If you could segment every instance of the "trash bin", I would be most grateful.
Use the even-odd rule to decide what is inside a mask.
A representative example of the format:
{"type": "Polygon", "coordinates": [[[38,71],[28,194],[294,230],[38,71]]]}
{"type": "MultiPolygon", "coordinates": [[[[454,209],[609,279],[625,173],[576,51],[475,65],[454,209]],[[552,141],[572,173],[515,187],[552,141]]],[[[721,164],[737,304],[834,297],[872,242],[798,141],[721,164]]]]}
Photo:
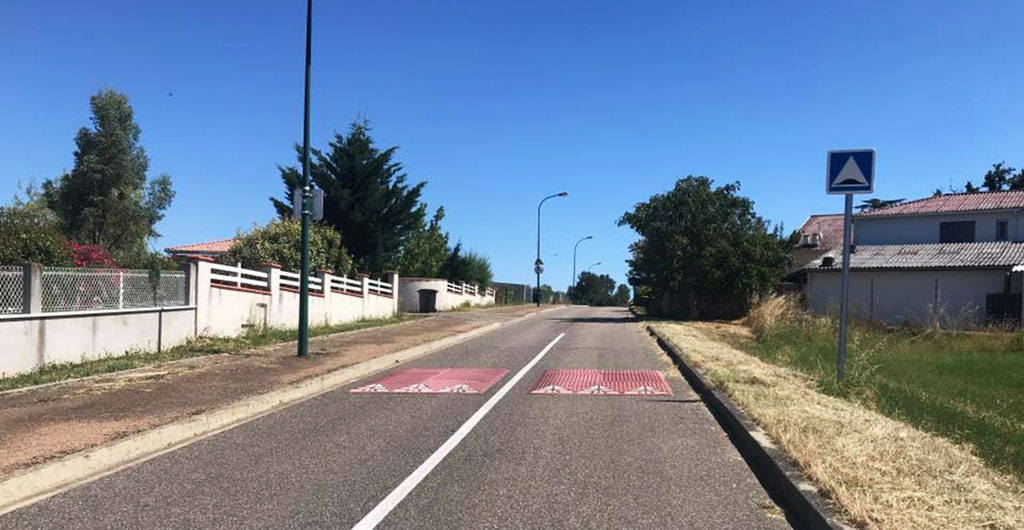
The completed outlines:
{"type": "Polygon", "coordinates": [[[419,297],[419,312],[436,312],[436,303],[437,291],[432,289],[421,289],[418,291],[419,297]]]}

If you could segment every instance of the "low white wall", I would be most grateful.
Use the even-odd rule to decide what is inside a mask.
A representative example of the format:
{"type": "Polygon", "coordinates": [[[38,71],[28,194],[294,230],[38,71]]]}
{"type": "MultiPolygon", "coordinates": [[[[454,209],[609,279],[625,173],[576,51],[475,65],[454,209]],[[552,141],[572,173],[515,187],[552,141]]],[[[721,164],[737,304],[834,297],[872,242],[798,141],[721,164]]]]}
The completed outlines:
{"type": "Polygon", "coordinates": [[[48,364],[67,362],[76,362],[135,351],[156,351],[158,347],[167,348],[181,344],[194,335],[196,311],[194,305],[185,307],[156,308],[0,316],[0,376],[8,376],[33,370],[48,364]]]}
{"type": "MultiPolygon", "coordinates": [[[[850,310],[857,315],[897,325],[906,322],[927,322],[937,317],[940,324],[978,325],[984,321],[986,308],[986,294],[1002,293],[1008,270],[978,270],[864,271],[853,270],[850,276],[850,310]]],[[[812,272],[808,274],[807,308],[818,313],[824,313],[839,307],[841,274],[837,271],[812,272]]]]}
{"type": "MultiPolygon", "coordinates": [[[[188,306],[176,307],[0,315],[0,376],[9,376],[34,370],[48,364],[122,355],[132,351],[153,351],[178,345],[198,335],[235,336],[249,327],[297,328],[298,320],[299,294],[281,287],[279,269],[268,268],[265,286],[255,288],[220,285],[212,280],[214,263],[196,260],[189,265],[188,306]]],[[[397,274],[390,273],[388,279],[393,293],[386,294],[387,285],[382,286],[363,276],[353,282],[353,292],[327,291],[309,296],[309,321],[311,325],[338,324],[362,319],[390,317],[398,313],[397,274]]],[[[330,285],[331,274],[317,273],[325,285],[330,285]]]]}
{"type": "MultiPolygon", "coordinates": [[[[472,306],[486,306],[495,304],[495,297],[492,289],[488,295],[486,291],[478,294],[453,292],[449,288],[449,283],[446,279],[430,278],[400,278],[399,283],[399,307],[404,312],[422,312],[419,301],[419,290],[428,289],[437,291],[436,306],[436,311],[444,311],[457,308],[468,302],[472,306]]],[[[458,290],[466,291],[466,284],[458,284],[458,290]]]]}
{"type": "MultiPolygon", "coordinates": [[[[281,287],[280,270],[270,267],[264,269],[268,275],[268,289],[259,289],[221,285],[211,281],[211,270],[213,263],[198,261],[196,273],[199,301],[198,328],[200,334],[227,336],[235,335],[249,327],[297,328],[300,296],[296,291],[281,287]]],[[[349,293],[327,290],[322,293],[311,292],[309,299],[309,325],[334,325],[363,319],[391,317],[399,311],[398,297],[372,293],[366,276],[360,276],[359,281],[361,287],[359,293],[349,293]]],[[[332,274],[320,272],[316,275],[323,281],[323,285],[330,285],[332,274]]],[[[389,280],[393,287],[398,279],[397,274],[391,273],[389,280]]]]}

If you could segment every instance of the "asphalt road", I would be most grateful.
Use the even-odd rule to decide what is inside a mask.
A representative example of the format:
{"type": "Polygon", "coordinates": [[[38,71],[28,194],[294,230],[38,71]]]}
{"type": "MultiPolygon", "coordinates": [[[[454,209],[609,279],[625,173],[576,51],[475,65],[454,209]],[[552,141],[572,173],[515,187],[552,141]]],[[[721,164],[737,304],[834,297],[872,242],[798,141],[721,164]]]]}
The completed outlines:
{"type": "Polygon", "coordinates": [[[421,394],[349,394],[347,389],[378,379],[378,375],[304,402],[0,517],[0,528],[118,528],[133,529],[322,528],[439,529],[443,528],[502,529],[576,528],[594,529],[741,528],[772,529],[789,527],[704,405],[679,375],[669,376],[674,396],[541,396],[527,393],[546,368],[653,369],[670,373],[671,367],[644,332],[622,309],[571,308],[548,312],[399,367],[489,367],[510,371],[483,395],[421,394]],[[539,354],[564,332],[564,336],[538,358],[539,354]]]}

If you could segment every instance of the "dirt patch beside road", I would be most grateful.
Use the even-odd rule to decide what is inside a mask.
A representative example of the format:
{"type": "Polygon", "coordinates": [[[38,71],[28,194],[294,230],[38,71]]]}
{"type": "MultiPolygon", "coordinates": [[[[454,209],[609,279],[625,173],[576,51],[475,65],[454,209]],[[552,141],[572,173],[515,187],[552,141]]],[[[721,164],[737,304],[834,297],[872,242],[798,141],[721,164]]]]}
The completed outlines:
{"type": "Polygon", "coordinates": [[[131,371],[0,394],[0,477],[37,464],[226,405],[235,401],[351,365],[478,328],[494,322],[506,321],[536,311],[533,306],[517,306],[477,311],[446,314],[396,325],[336,334],[310,340],[310,358],[296,358],[294,342],[242,352],[194,358],[131,371]]]}

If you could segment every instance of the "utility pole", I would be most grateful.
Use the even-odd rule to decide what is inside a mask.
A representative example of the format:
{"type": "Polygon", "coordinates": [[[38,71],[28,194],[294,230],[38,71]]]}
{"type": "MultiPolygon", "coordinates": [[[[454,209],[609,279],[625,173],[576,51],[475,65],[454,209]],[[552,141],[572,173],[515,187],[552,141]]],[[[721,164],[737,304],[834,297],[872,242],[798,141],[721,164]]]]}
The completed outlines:
{"type": "Polygon", "coordinates": [[[303,358],[308,357],[309,267],[309,239],[311,210],[310,206],[311,190],[310,167],[310,110],[311,56],[312,4],[312,0],[307,0],[304,103],[303,146],[303,186],[301,196],[301,248],[300,283],[300,298],[298,332],[298,357],[303,358]]]}

